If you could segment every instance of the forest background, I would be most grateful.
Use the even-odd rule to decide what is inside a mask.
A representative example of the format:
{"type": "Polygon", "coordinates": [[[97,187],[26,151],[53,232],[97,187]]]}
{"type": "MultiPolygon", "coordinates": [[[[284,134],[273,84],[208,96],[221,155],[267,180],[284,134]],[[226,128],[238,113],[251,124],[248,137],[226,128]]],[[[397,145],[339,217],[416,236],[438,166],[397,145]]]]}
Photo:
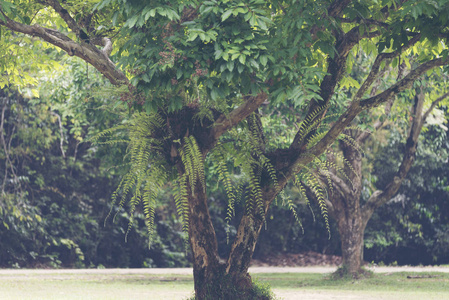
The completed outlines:
{"type": "MultiPolygon", "coordinates": [[[[5,267],[179,267],[191,265],[191,253],[185,246],[185,233],[177,215],[174,197],[168,189],[158,197],[155,219],[155,236],[149,249],[144,213],[139,207],[134,213],[134,225],[125,239],[130,219],[129,209],[120,210],[110,200],[126,170],[120,167],[127,147],[110,147],[89,142],[90,137],[129,119],[129,109],[124,98],[90,66],[50,47],[44,48],[34,39],[19,35],[11,35],[3,45],[2,60],[3,73],[0,81],[1,119],[0,179],[1,185],[0,222],[0,266],[5,267]],[[111,212],[118,212],[114,223],[105,217],[111,212]],[[23,45],[34,45],[27,54],[23,54],[23,45]],[[15,57],[12,64],[8,65],[8,57],[15,57]],[[28,61],[39,61],[34,66],[28,61]]],[[[449,208],[449,143],[447,132],[448,101],[441,103],[430,116],[420,139],[416,161],[397,195],[380,210],[376,210],[365,231],[364,246],[364,259],[369,262],[407,264],[449,264],[449,222],[447,212],[449,208]]],[[[328,229],[318,204],[305,200],[295,186],[289,185],[286,190],[298,215],[299,222],[289,207],[280,199],[271,207],[253,257],[263,260],[280,253],[299,253],[307,251],[339,255],[341,251],[337,226],[331,217],[328,229]]],[[[381,127],[376,129],[368,124],[365,129],[373,132],[370,142],[363,144],[363,180],[362,201],[366,201],[375,190],[384,188],[393,178],[401,161],[411,119],[410,94],[401,94],[387,115],[383,115],[383,107],[374,112],[373,118],[383,118],[381,127]]],[[[225,187],[213,183],[218,171],[212,168],[207,174],[208,202],[222,257],[231,250],[226,237],[236,233],[236,221],[227,222],[228,202],[225,187]]],[[[265,138],[278,141],[288,124],[280,116],[277,120],[274,113],[265,138]]],[[[358,82],[348,80],[341,83],[340,95],[349,95],[358,82]]],[[[435,78],[429,75],[415,84],[414,88],[435,86],[435,78]]],[[[361,77],[367,70],[352,68],[353,78],[361,77]]],[[[441,96],[446,92],[445,79],[443,75],[439,79],[441,96]]],[[[363,65],[363,54],[352,59],[363,65]]],[[[361,120],[371,120],[366,115],[361,120]]]]}

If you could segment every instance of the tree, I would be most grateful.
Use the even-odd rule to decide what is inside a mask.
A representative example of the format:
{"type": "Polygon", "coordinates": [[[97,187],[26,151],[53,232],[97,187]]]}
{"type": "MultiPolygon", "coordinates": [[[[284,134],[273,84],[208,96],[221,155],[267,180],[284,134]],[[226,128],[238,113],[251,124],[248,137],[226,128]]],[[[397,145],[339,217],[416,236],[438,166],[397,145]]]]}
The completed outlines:
{"type": "MultiPolygon", "coordinates": [[[[151,235],[157,190],[169,180],[178,180],[180,191],[177,200],[179,212],[185,222],[193,255],[195,291],[197,299],[233,297],[226,293],[237,292],[242,299],[256,297],[248,270],[250,260],[267,212],[271,204],[287,183],[303,170],[310,183],[317,179],[307,172],[309,163],[316,163],[349,124],[362,112],[383,103],[410,87],[416,79],[430,70],[447,65],[447,0],[430,2],[385,0],[380,3],[373,1],[247,1],[178,1],[142,3],[106,0],[98,4],[47,0],[36,2],[2,2],[0,25],[8,30],[37,37],[90,63],[114,84],[129,84],[125,71],[131,79],[128,91],[122,97],[123,105],[142,110],[128,123],[104,133],[113,135],[119,129],[127,129],[131,170],[124,178],[115,196],[121,206],[128,201],[127,192],[132,191],[129,202],[132,213],[141,201],[151,235]],[[235,164],[249,180],[242,185],[245,207],[230,252],[224,263],[220,262],[215,234],[208,210],[206,184],[204,174],[204,160],[208,154],[214,154],[230,201],[228,216],[232,216],[237,192],[231,188],[223,158],[229,148],[238,160],[235,164]],[[393,65],[411,51],[420,53],[420,63],[405,76],[372,96],[368,94],[384,66],[393,65]],[[298,128],[290,127],[295,133],[285,143],[275,146],[265,139],[262,120],[278,109],[288,112],[284,118],[291,124],[302,121],[298,128]],[[372,53],[375,58],[365,79],[360,84],[349,75],[354,55],[359,48],[372,53]],[[358,88],[353,97],[342,101],[336,95],[346,81],[358,88]],[[114,58],[119,60],[123,71],[119,70],[109,57],[112,47],[111,36],[119,37],[113,43],[119,49],[114,58]],[[328,130],[322,126],[329,118],[325,115],[331,110],[336,113],[328,130]],[[32,21],[23,14],[36,16],[32,21]],[[123,28],[117,35],[116,27],[123,28]]],[[[316,184],[313,189],[318,196],[326,221],[327,213],[324,202],[324,191],[316,184]]]]}
{"type": "MultiPolygon", "coordinates": [[[[413,103],[408,104],[407,100],[397,105],[403,109],[395,109],[401,114],[405,111],[410,111],[410,120],[406,145],[402,152],[401,163],[391,181],[381,188],[372,192],[366,200],[362,199],[362,193],[367,187],[362,183],[367,180],[365,174],[369,172],[364,165],[367,159],[363,157],[364,153],[363,149],[368,144],[372,145],[373,141],[370,141],[371,134],[367,131],[348,130],[347,134],[356,145],[346,140],[339,143],[340,152],[337,156],[332,153],[327,157],[331,167],[323,171],[319,175],[323,181],[332,185],[329,195],[329,211],[336,221],[340,235],[343,264],[339,272],[348,273],[352,276],[357,277],[363,274],[362,266],[363,258],[364,232],[367,224],[375,210],[384,204],[396,194],[407,175],[415,159],[419,136],[427,118],[432,111],[441,101],[446,100],[449,94],[445,91],[446,87],[444,79],[442,83],[443,87],[443,94],[435,99],[435,92],[439,83],[429,80],[426,87],[416,88],[414,95],[408,95],[414,98],[413,103]],[[426,99],[428,108],[424,109],[426,99]]],[[[385,125],[386,117],[391,115],[391,107],[396,99],[391,99],[385,109],[385,114],[378,119],[372,118],[374,122],[373,126],[374,130],[380,130],[385,125]]],[[[380,134],[373,133],[374,138],[380,134]]]]}

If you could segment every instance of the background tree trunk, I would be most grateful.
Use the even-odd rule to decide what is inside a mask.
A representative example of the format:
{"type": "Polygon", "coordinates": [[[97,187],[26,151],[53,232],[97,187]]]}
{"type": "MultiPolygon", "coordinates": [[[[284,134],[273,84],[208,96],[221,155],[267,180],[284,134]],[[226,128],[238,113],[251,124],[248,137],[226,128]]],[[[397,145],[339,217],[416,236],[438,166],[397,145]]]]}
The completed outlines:
{"type": "Polygon", "coordinates": [[[363,242],[365,226],[365,222],[362,219],[361,213],[356,215],[349,215],[348,218],[340,219],[338,221],[338,228],[340,235],[341,240],[342,258],[342,271],[354,277],[357,277],[363,272],[361,268],[363,264],[363,248],[364,244],[363,242]]]}

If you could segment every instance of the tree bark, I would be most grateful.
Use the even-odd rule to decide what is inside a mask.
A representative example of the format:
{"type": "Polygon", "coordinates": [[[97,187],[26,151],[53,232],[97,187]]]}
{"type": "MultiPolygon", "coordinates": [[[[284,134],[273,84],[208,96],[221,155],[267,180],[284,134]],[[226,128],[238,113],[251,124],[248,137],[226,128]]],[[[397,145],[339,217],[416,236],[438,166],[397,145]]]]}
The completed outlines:
{"type": "Polygon", "coordinates": [[[358,277],[362,273],[363,251],[363,238],[367,220],[364,220],[360,204],[360,199],[362,188],[362,162],[361,153],[351,145],[341,143],[341,149],[344,157],[350,166],[345,165],[344,170],[346,175],[345,179],[339,178],[333,174],[338,180],[333,180],[334,191],[330,193],[329,200],[332,204],[331,216],[336,220],[341,239],[342,261],[343,259],[341,271],[354,277],[358,277]]]}
{"type": "Polygon", "coordinates": [[[337,221],[339,233],[340,233],[342,254],[342,268],[344,272],[356,278],[363,272],[361,268],[363,260],[363,250],[364,242],[363,244],[365,224],[360,213],[356,215],[349,215],[348,218],[342,218],[337,221]]]}
{"type": "Polygon", "coordinates": [[[218,245],[214,229],[209,212],[207,201],[207,195],[205,190],[200,184],[196,184],[193,194],[188,183],[187,193],[188,192],[189,240],[193,256],[193,265],[194,287],[197,300],[206,299],[211,299],[211,290],[213,290],[212,284],[219,281],[222,276],[224,268],[220,265],[218,251],[218,245]]]}

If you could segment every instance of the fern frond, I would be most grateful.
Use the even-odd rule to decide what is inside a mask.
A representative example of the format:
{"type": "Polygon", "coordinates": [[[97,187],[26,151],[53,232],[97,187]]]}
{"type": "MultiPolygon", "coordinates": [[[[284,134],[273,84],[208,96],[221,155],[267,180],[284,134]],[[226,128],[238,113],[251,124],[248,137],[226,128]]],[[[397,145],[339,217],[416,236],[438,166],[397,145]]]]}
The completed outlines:
{"type": "Polygon", "coordinates": [[[259,177],[260,179],[260,174],[258,177],[257,174],[253,171],[255,170],[252,170],[248,173],[250,173],[249,183],[251,199],[250,201],[256,206],[254,211],[255,213],[259,213],[263,220],[265,220],[265,213],[263,199],[261,187],[259,177]]]}
{"type": "Polygon", "coordinates": [[[181,157],[191,188],[192,195],[194,195],[194,191],[197,184],[201,184],[204,192],[206,188],[204,169],[204,160],[201,152],[195,138],[191,136],[183,138],[183,146],[180,151],[181,157]]]}
{"type": "Polygon", "coordinates": [[[316,220],[316,219],[315,215],[311,206],[311,204],[306,194],[306,191],[304,186],[298,176],[295,176],[294,180],[294,184],[297,186],[301,197],[306,203],[309,208],[310,212],[311,211],[314,223],[316,220]]]}
{"type": "Polygon", "coordinates": [[[359,152],[363,154],[365,154],[364,151],[354,138],[346,134],[342,133],[337,137],[337,139],[342,141],[349,146],[353,148],[359,152]]]}
{"type": "Polygon", "coordinates": [[[226,224],[226,229],[225,227],[226,233],[227,243],[229,243],[229,233],[230,223],[231,219],[235,216],[235,206],[236,198],[232,183],[231,177],[228,170],[226,163],[226,159],[224,154],[224,150],[221,144],[222,143],[218,143],[214,150],[214,154],[218,163],[217,167],[218,173],[218,179],[223,183],[226,194],[228,198],[227,213],[225,218],[226,224]]]}
{"type": "MultiPolygon", "coordinates": [[[[183,230],[187,239],[188,235],[189,221],[188,193],[188,188],[187,177],[186,173],[178,178],[178,184],[175,185],[174,194],[175,203],[177,211],[178,216],[180,219],[182,224],[183,230]]],[[[187,240],[185,242],[187,246],[187,240]]]]}
{"type": "Polygon", "coordinates": [[[311,114],[307,116],[305,120],[304,120],[299,124],[299,128],[298,133],[299,134],[298,143],[302,143],[305,137],[313,130],[314,130],[320,121],[319,119],[317,120],[316,121],[316,117],[329,106],[321,106],[317,108],[311,113],[311,114]]]}
{"type": "MultiPolygon", "coordinates": [[[[342,167],[335,163],[330,161],[326,161],[326,163],[329,169],[335,169],[338,173],[343,175],[347,181],[348,182],[353,186],[353,182],[352,181],[346,173],[342,167]]],[[[336,153],[332,151],[332,155],[342,160],[343,164],[347,166],[353,173],[357,175],[351,164],[347,160],[342,154],[338,152],[336,153]]],[[[327,152],[331,152],[329,149],[327,152]]]]}
{"type": "Polygon", "coordinates": [[[300,219],[298,215],[296,210],[296,206],[291,199],[291,198],[286,195],[285,194],[284,190],[283,189],[280,193],[281,198],[282,196],[283,202],[286,202],[288,207],[293,214],[294,217],[296,221],[299,225],[301,229],[303,234],[304,234],[304,228],[300,219]]]}
{"type": "Polygon", "coordinates": [[[125,242],[127,242],[127,238],[133,226],[134,220],[134,213],[136,209],[136,206],[141,202],[141,198],[139,193],[135,193],[133,197],[132,197],[130,201],[129,218],[128,226],[125,235],[125,242]]]}
{"type": "Polygon", "coordinates": [[[326,202],[325,199],[325,193],[319,181],[313,173],[307,173],[305,176],[307,183],[310,187],[316,198],[326,225],[326,230],[327,228],[329,235],[329,239],[330,237],[330,229],[329,220],[326,202]]]}

